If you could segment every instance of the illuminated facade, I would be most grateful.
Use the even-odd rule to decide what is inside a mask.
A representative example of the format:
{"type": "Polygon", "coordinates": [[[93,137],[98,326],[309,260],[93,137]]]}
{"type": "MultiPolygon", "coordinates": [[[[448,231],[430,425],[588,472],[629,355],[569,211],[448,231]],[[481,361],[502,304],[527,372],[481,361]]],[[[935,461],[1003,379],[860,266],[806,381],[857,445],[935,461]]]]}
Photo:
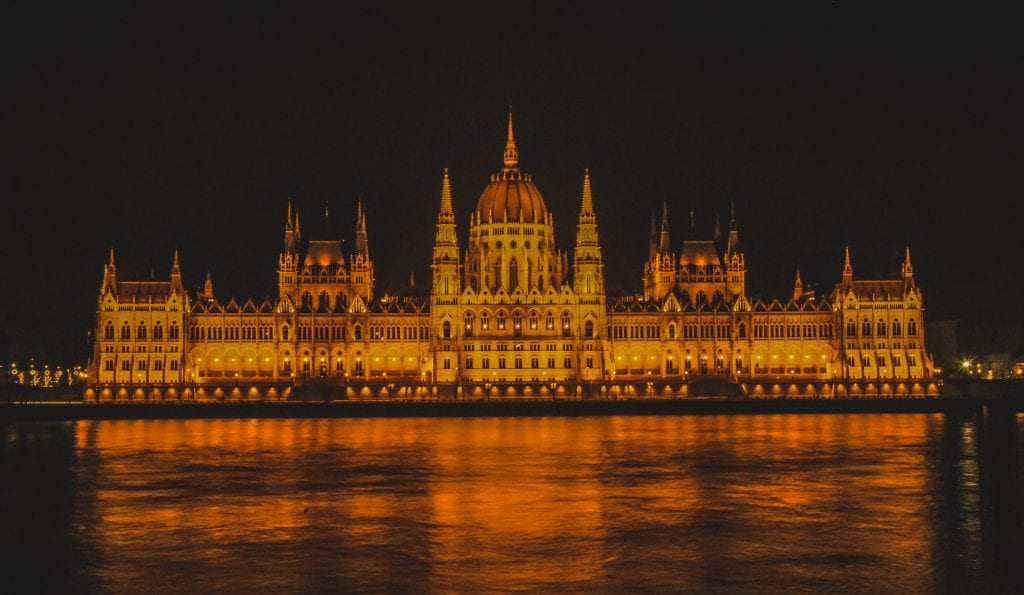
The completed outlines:
{"type": "Polygon", "coordinates": [[[674,253],[664,210],[659,230],[652,224],[642,295],[606,296],[601,250],[588,170],[584,172],[575,244],[571,255],[556,248],[553,218],[531,177],[520,168],[510,114],[502,169],[491,177],[470,216],[467,247],[460,246],[448,170],[444,170],[432,257],[430,292],[426,297],[376,296],[365,212],[357,208],[355,249],[346,256],[339,239],[305,239],[289,202],[277,271],[278,297],[262,302],[216,299],[209,275],[202,293],[190,297],[183,286],[176,252],[169,281],[118,281],[113,252],[104,268],[88,394],[96,398],[287,398],[297,387],[316,386],[337,397],[437,397],[573,395],[591,397],[627,395],[694,396],[722,383],[750,396],[937,395],[931,358],[925,351],[922,297],[914,279],[909,247],[898,277],[880,280],[855,279],[848,249],[840,281],[828,297],[807,292],[797,273],[793,294],[782,300],[760,301],[747,297],[745,260],[733,215],[724,241],[689,239],[674,253]]]}

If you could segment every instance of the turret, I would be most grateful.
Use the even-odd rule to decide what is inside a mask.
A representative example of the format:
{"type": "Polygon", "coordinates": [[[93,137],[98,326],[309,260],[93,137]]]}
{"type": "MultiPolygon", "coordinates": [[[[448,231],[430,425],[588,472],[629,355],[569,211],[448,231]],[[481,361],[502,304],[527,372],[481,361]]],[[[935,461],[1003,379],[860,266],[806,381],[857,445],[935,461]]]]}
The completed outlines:
{"type": "Polygon", "coordinates": [[[905,259],[901,267],[901,272],[904,282],[905,290],[913,289],[915,285],[913,274],[913,268],[911,262],[909,246],[906,246],[905,259]]]}
{"type": "Polygon", "coordinates": [[[179,257],[177,249],[175,249],[174,253],[170,279],[171,283],[171,291],[180,294],[184,294],[184,291],[181,278],[181,272],[179,262],[179,257]]]}
{"type": "MultiPolygon", "coordinates": [[[[663,208],[660,232],[657,247],[657,253],[646,263],[644,279],[644,294],[647,299],[659,300],[665,297],[674,288],[676,280],[676,258],[671,249],[667,208],[667,202],[663,202],[663,208]]],[[[653,224],[651,243],[653,248],[653,224]]]]}
{"type": "Polygon", "coordinates": [[[845,258],[842,276],[842,284],[845,288],[851,286],[853,281],[853,273],[849,249],[848,245],[845,249],[845,258]]]}
{"type": "Polygon", "coordinates": [[[730,202],[730,216],[729,229],[724,256],[724,265],[726,269],[728,292],[732,295],[745,295],[745,278],[746,272],[744,255],[741,251],[735,212],[735,204],[730,202]]]}
{"type": "Polygon", "coordinates": [[[799,301],[802,295],[803,291],[803,286],[802,281],[800,275],[799,269],[797,269],[793,292],[792,300],[795,302],[799,301]]]}
{"type": "Polygon", "coordinates": [[[368,248],[368,238],[365,213],[361,200],[359,200],[357,208],[357,215],[355,239],[355,253],[350,256],[350,273],[351,285],[353,292],[361,296],[368,303],[372,301],[374,284],[373,267],[368,248]]]}
{"type": "Polygon", "coordinates": [[[114,259],[114,249],[111,247],[108,261],[104,268],[103,278],[100,291],[100,300],[105,295],[109,293],[116,295],[117,289],[117,284],[116,271],[114,259]]]}
{"type": "Polygon", "coordinates": [[[288,295],[294,304],[297,296],[299,259],[298,246],[301,238],[298,213],[293,213],[290,197],[287,204],[286,219],[284,226],[284,239],[281,253],[279,254],[278,273],[278,293],[280,299],[288,295]]]}
{"type": "Polygon", "coordinates": [[[214,301],[214,295],[212,279],[210,272],[208,270],[204,286],[203,299],[206,303],[210,303],[214,301]]]}

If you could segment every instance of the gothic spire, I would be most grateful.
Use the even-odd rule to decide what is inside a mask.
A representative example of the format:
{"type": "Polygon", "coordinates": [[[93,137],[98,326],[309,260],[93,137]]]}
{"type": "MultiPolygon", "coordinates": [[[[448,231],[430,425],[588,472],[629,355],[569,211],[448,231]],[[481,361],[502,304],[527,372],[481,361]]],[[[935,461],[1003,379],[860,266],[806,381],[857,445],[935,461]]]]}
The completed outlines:
{"type": "Polygon", "coordinates": [[[450,180],[447,166],[444,169],[444,174],[442,183],[441,202],[440,215],[453,215],[453,209],[451,193],[450,180]]]}
{"type": "Polygon", "coordinates": [[[911,279],[913,276],[913,268],[911,262],[909,244],[906,248],[905,259],[901,267],[903,276],[906,279],[911,279]]]}
{"type": "Polygon", "coordinates": [[[581,213],[592,214],[594,213],[591,189],[591,184],[589,176],[589,168],[585,168],[585,173],[583,185],[582,202],[581,213]]]}
{"type": "Polygon", "coordinates": [[[843,283],[848,284],[852,282],[853,274],[851,261],[850,256],[849,246],[845,246],[845,258],[842,276],[843,280],[843,283]]]}
{"type": "Polygon", "coordinates": [[[665,254],[671,251],[670,242],[668,218],[667,211],[667,201],[663,201],[663,208],[661,224],[661,229],[659,247],[659,253],[665,254]]]}

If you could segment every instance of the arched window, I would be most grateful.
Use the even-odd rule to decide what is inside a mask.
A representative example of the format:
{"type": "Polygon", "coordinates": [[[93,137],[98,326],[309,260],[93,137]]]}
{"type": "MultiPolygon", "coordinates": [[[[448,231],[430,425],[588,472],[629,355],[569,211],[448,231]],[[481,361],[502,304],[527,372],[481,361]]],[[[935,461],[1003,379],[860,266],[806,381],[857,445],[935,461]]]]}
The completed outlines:
{"type": "Polygon", "coordinates": [[[503,311],[499,311],[496,315],[496,326],[497,330],[505,330],[506,326],[506,316],[503,311]]]}
{"type": "Polygon", "coordinates": [[[509,281],[508,288],[510,292],[514,291],[518,287],[519,273],[519,268],[517,262],[514,257],[510,262],[509,267],[509,281]]]}
{"type": "Polygon", "coordinates": [[[852,318],[847,321],[846,328],[846,335],[850,337],[856,336],[856,324],[852,318]]]}
{"type": "Polygon", "coordinates": [[[861,330],[861,336],[866,337],[871,337],[871,328],[870,321],[866,318],[862,321],[861,330]]]}
{"type": "Polygon", "coordinates": [[[312,295],[308,290],[302,294],[301,301],[301,307],[307,309],[312,309],[312,305],[313,299],[312,295]]]}
{"type": "Polygon", "coordinates": [[[154,325],[153,338],[161,341],[163,338],[163,329],[162,325],[159,321],[154,325]]]}
{"type": "Polygon", "coordinates": [[[282,336],[282,340],[287,341],[289,340],[289,332],[290,330],[288,325],[284,325],[281,332],[282,336]]]}
{"type": "Polygon", "coordinates": [[[114,327],[112,321],[107,321],[104,331],[104,339],[114,339],[114,327]]]}
{"type": "Polygon", "coordinates": [[[568,312],[564,312],[561,317],[562,336],[571,336],[571,328],[570,324],[571,320],[570,314],[568,312]]]}
{"type": "Polygon", "coordinates": [[[464,332],[465,336],[472,336],[473,328],[473,312],[466,312],[464,319],[464,332]]]}
{"type": "Polygon", "coordinates": [[[522,325],[521,320],[522,316],[520,312],[513,312],[513,329],[517,334],[521,332],[521,327],[522,325]]]}
{"type": "Polygon", "coordinates": [[[738,326],[738,337],[741,338],[746,338],[746,327],[744,323],[740,323],[738,326]]]}
{"type": "Polygon", "coordinates": [[[670,323],[668,326],[668,338],[671,339],[675,339],[676,337],[676,327],[674,323],[670,323]]]}
{"type": "Polygon", "coordinates": [[[326,291],[322,291],[319,295],[318,304],[318,309],[325,310],[329,309],[329,295],[326,291]]]}
{"type": "Polygon", "coordinates": [[[907,336],[917,336],[917,326],[915,320],[912,318],[907,321],[907,336]]]}
{"type": "Polygon", "coordinates": [[[901,326],[899,320],[893,320],[892,325],[892,336],[897,337],[901,336],[901,326]]]}
{"type": "Polygon", "coordinates": [[[473,369],[474,364],[473,361],[473,357],[466,357],[465,362],[465,369],[473,369]]]}
{"type": "Polygon", "coordinates": [[[442,328],[442,338],[447,339],[451,339],[451,325],[450,321],[444,321],[442,328]]]}
{"type": "Polygon", "coordinates": [[[355,340],[359,341],[363,339],[362,338],[361,325],[356,324],[358,325],[354,325],[353,332],[354,341],[355,340]]]}
{"type": "Polygon", "coordinates": [[[587,338],[593,338],[594,334],[594,325],[593,321],[588,320],[585,324],[585,328],[584,337],[587,338]]]}
{"type": "Polygon", "coordinates": [[[480,325],[482,330],[489,330],[489,316],[488,312],[483,312],[480,316],[480,325]]]}
{"type": "Polygon", "coordinates": [[[130,328],[129,324],[126,320],[122,325],[121,332],[121,339],[130,339],[130,328]]]}
{"type": "Polygon", "coordinates": [[[147,339],[147,332],[145,322],[140,322],[138,326],[137,335],[137,339],[147,339]]]}
{"type": "Polygon", "coordinates": [[[552,312],[548,312],[546,316],[546,330],[554,330],[554,317],[552,312]]]}
{"type": "Polygon", "coordinates": [[[531,312],[529,318],[530,330],[538,330],[538,314],[535,312],[531,312]]]}
{"type": "Polygon", "coordinates": [[[172,322],[169,331],[169,339],[175,340],[179,338],[179,328],[176,321],[172,322]]]}
{"type": "Polygon", "coordinates": [[[885,337],[887,328],[884,320],[878,319],[876,327],[876,333],[878,337],[885,337]]]}

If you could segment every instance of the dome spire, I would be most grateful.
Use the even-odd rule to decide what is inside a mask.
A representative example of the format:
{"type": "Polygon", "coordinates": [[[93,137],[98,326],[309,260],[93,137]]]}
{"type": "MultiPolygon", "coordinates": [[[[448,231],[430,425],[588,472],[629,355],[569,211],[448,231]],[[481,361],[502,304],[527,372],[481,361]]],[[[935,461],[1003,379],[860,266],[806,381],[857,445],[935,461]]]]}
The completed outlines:
{"type": "Polygon", "coordinates": [[[506,170],[517,169],[518,165],[518,152],[516,148],[514,137],[511,107],[508,116],[508,128],[506,146],[504,152],[504,165],[506,170]]]}

